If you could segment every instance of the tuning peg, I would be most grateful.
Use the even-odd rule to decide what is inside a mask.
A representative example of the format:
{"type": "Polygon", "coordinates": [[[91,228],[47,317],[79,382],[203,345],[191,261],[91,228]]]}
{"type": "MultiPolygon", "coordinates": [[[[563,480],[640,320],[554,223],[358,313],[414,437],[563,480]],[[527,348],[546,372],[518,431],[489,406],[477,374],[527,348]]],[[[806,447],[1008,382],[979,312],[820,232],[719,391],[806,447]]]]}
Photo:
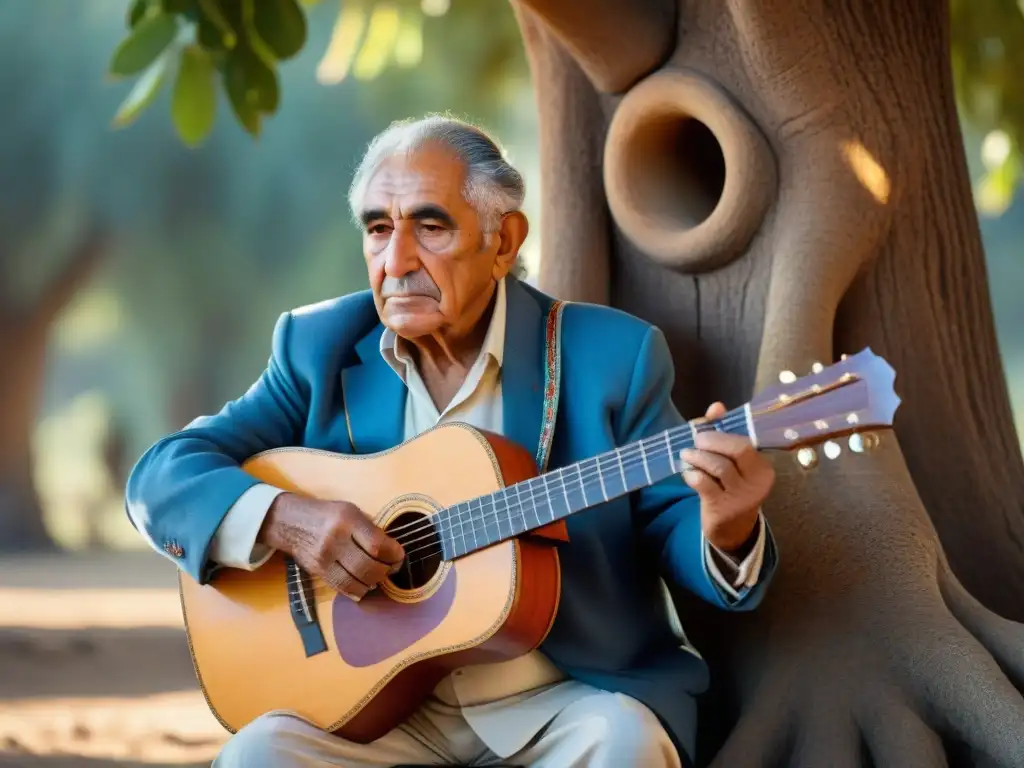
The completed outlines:
{"type": "Polygon", "coordinates": [[[880,442],[878,436],[874,433],[869,432],[865,433],[856,433],[850,436],[849,441],[849,446],[851,450],[857,453],[865,453],[876,448],[880,442]]]}
{"type": "Polygon", "coordinates": [[[784,370],[779,373],[779,378],[780,382],[787,384],[795,382],[797,378],[795,374],[791,371],[787,370],[784,370]]]}
{"type": "Polygon", "coordinates": [[[811,367],[812,373],[819,373],[823,371],[824,367],[822,363],[818,362],[814,362],[811,367]]]}
{"type": "Polygon", "coordinates": [[[828,459],[833,460],[839,457],[842,451],[841,446],[837,443],[831,440],[824,443],[823,447],[823,451],[828,459]]]}
{"type": "Polygon", "coordinates": [[[806,469],[810,469],[816,466],[819,460],[817,453],[814,448],[808,447],[803,447],[798,450],[796,454],[796,459],[801,466],[806,469]]]}

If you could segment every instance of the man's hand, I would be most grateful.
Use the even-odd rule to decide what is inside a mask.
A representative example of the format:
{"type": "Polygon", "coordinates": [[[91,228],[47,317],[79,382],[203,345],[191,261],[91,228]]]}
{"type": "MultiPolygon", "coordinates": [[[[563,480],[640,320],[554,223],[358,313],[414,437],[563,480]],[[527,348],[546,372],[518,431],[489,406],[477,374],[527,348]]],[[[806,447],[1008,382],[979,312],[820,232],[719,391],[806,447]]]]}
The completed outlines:
{"type": "Polygon", "coordinates": [[[372,523],[356,505],[342,501],[326,501],[285,493],[276,498],[268,513],[259,537],[262,543],[291,555],[299,565],[312,575],[319,577],[340,593],[358,601],[401,564],[405,556],[401,544],[372,523]]]}
{"type": "MultiPolygon", "coordinates": [[[[729,553],[736,552],[749,540],[757,522],[758,509],[771,490],[775,479],[774,469],[768,461],[756,451],[748,438],[719,432],[699,432],[694,439],[695,449],[684,449],[681,454],[682,461],[689,465],[682,473],[684,481],[699,494],[703,532],[709,542],[720,550],[729,553]]],[[[705,419],[718,419],[726,413],[726,407],[717,401],[709,407],[705,415],[705,419]]]]}

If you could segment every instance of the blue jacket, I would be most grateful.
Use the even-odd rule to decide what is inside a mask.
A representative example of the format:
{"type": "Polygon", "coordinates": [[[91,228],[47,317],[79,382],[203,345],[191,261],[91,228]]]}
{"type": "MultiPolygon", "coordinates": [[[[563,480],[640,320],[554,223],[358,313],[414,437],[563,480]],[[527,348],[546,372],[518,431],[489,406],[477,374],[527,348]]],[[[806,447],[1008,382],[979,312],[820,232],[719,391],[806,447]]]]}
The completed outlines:
{"type": "MultiPolygon", "coordinates": [[[[220,521],[241,494],[258,481],[238,467],[249,456],[273,448],[299,445],[343,453],[371,453],[397,446],[403,439],[405,386],[379,354],[381,326],[369,292],[362,292],[283,314],[274,329],[271,358],[262,376],[243,396],[150,447],[133,470],[127,484],[127,502],[154,545],[170,553],[191,577],[205,584],[212,574],[207,552],[220,521]],[[352,440],[343,411],[347,405],[352,440]]],[[[696,695],[708,687],[708,666],[672,630],[659,581],[660,577],[730,611],[756,608],[776,568],[776,547],[769,531],[760,582],[733,600],[713,582],[704,565],[698,498],[678,476],[568,518],[569,543],[561,546],[562,592],[558,616],[541,650],[565,673],[594,687],[626,694],[643,702],[658,715],[674,739],[691,757],[695,753],[696,695]]],[[[663,334],[655,327],[613,308],[569,303],[563,313],[561,394],[549,469],[557,468],[684,423],[671,400],[674,368],[663,334]]],[[[535,453],[540,433],[544,377],[545,315],[553,299],[509,277],[506,343],[502,377],[505,435],[535,453]]]]}

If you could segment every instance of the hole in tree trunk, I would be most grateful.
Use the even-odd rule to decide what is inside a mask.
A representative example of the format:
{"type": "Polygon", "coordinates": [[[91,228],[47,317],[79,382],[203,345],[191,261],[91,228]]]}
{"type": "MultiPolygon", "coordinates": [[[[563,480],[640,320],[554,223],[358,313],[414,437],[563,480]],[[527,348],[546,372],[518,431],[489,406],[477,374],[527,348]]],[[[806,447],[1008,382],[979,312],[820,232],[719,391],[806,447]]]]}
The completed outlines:
{"type": "Polygon", "coordinates": [[[635,245],[654,260],[679,271],[694,273],[720,268],[742,254],[761,225],[776,193],[775,159],[763,135],[732,98],[718,84],[694,72],[668,68],[647,78],[624,95],[609,126],[604,159],[604,184],[611,213],[621,230],[635,245]]]}
{"type": "Polygon", "coordinates": [[[651,121],[633,135],[636,171],[628,180],[637,187],[631,191],[631,197],[654,218],[665,226],[690,229],[697,226],[710,216],[720,201],[724,188],[726,171],[725,158],[720,144],[706,124],[690,116],[680,115],[651,121]]]}

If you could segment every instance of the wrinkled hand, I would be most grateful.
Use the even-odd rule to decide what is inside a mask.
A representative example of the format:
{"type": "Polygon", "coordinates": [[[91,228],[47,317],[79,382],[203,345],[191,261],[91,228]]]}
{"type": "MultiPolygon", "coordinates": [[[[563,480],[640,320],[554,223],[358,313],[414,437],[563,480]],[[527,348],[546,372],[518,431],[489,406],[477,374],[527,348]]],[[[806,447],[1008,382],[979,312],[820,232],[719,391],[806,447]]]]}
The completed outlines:
{"type": "MultiPolygon", "coordinates": [[[[682,461],[689,465],[682,473],[683,479],[700,497],[702,526],[705,536],[712,545],[725,552],[739,550],[752,534],[757,521],[759,508],[769,493],[775,481],[774,469],[767,459],[757,452],[748,438],[719,432],[708,431],[699,433],[694,438],[695,449],[684,449],[681,454],[682,461]]],[[[718,419],[726,413],[726,407],[717,401],[708,408],[704,419],[718,419]]]]}
{"type": "Polygon", "coordinates": [[[266,545],[291,555],[300,566],[312,575],[320,578],[341,594],[358,601],[400,566],[406,554],[400,543],[373,524],[359,508],[348,502],[313,499],[285,492],[277,497],[270,509],[259,538],[266,545]]]}

